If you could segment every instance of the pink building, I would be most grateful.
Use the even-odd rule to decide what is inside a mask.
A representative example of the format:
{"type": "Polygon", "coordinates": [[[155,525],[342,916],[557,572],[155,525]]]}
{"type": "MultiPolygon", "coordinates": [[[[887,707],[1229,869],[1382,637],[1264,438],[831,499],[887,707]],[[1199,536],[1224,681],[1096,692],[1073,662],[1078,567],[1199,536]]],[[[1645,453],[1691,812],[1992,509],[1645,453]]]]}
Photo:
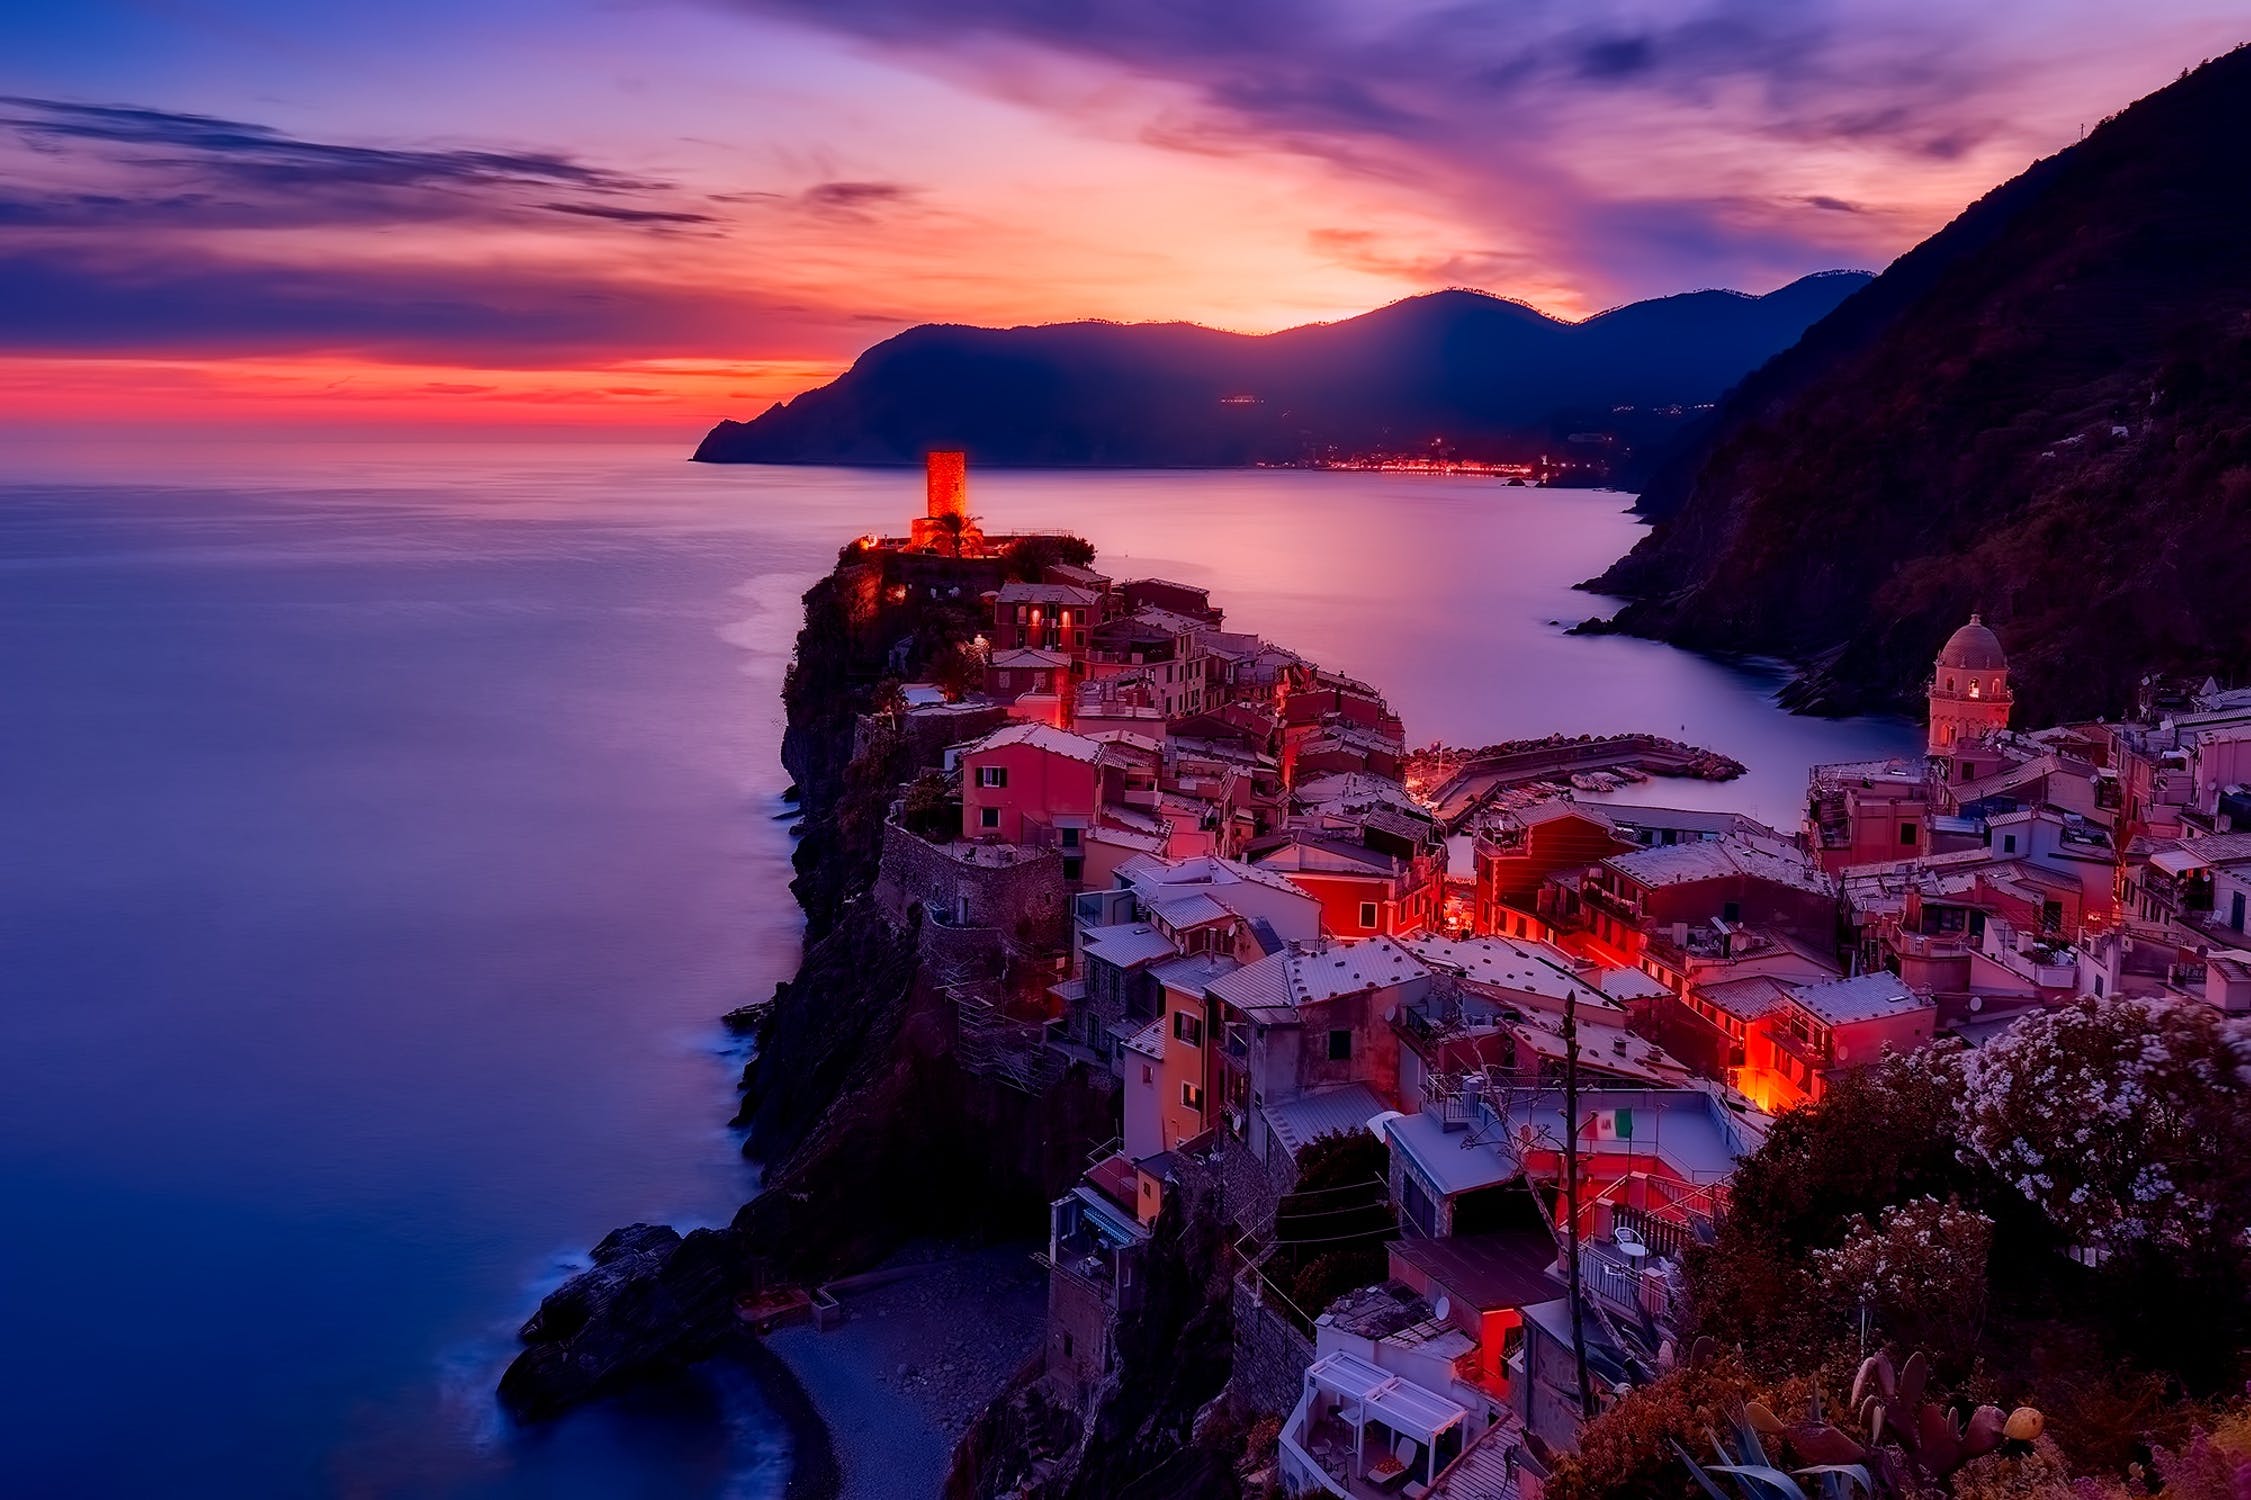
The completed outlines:
{"type": "Polygon", "coordinates": [[[1077,849],[1103,802],[1103,776],[1112,759],[1104,743],[1041,724],[1019,722],[996,731],[961,751],[964,839],[1058,845],[1068,852],[1077,849]]]}
{"type": "Polygon", "coordinates": [[[1960,745],[1971,744],[1985,736],[2007,728],[2013,702],[2006,659],[1999,638],[1973,613],[1968,623],[1952,634],[1937,658],[1928,692],[1929,718],[1928,750],[1935,757],[1947,757],[1960,745]]]}

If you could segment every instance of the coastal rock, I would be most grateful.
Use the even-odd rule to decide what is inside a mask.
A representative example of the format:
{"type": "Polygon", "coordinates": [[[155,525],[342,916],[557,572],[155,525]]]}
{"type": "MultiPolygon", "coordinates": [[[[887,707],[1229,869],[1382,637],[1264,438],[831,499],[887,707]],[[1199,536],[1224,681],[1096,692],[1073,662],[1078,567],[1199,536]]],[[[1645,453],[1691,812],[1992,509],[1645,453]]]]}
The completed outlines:
{"type": "Polygon", "coordinates": [[[667,1226],[636,1224],[613,1232],[595,1248],[592,1268],[573,1277],[544,1300],[519,1333],[527,1346],[503,1375],[498,1394],[509,1413],[524,1422],[546,1420],[579,1403],[657,1373],[680,1369],[711,1355],[735,1330],[734,1296],[747,1279],[747,1262],[727,1230],[696,1230],[684,1238],[667,1226]]]}

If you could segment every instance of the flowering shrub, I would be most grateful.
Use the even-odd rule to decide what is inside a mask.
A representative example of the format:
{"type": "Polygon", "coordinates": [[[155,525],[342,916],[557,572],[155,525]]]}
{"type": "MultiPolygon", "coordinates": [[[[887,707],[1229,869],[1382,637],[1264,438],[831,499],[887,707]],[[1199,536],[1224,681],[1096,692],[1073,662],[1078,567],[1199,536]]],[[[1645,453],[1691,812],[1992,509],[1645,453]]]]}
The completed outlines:
{"type": "Polygon", "coordinates": [[[2075,1245],[2104,1255],[2147,1245],[2204,1250],[2240,1223],[2245,1184],[2247,1038],[2242,1026],[2194,1005],[2113,998],[2082,1000],[2072,1007],[2025,1018],[1967,1059],[1962,1124],[1963,1156],[1986,1166],[2030,1200],[2075,1245]]]}
{"type": "Polygon", "coordinates": [[[1927,1196],[1881,1210],[1880,1226],[1860,1218],[1839,1247],[1813,1252],[1815,1275],[1827,1302],[1848,1314],[1863,1306],[1883,1329],[1908,1344],[1921,1346],[1927,1335],[1943,1335],[1948,1343],[1973,1344],[1983,1317],[1993,1222],[1983,1214],[1927,1196]]]}

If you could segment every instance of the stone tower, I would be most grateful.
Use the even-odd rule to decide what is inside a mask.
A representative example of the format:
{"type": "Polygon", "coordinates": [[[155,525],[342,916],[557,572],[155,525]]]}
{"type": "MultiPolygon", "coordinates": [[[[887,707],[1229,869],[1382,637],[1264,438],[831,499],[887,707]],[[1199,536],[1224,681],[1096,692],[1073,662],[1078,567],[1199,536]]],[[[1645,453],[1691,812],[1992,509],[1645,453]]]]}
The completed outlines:
{"type": "Polygon", "coordinates": [[[1934,756],[1950,756],[1959,745],[1971,744],[1986,735],[2007,728],[2013,702],[2009,686],[2007,662],[1998,637],[1974,612],[1969,621],[1948,639],[1938,656],[1928,688],[1928,752],[1934,756]]]}
{"type": "Polygon", "coordinates": [[[972,555],[982,549],[983,537],[968,511],[966,454],[960,451],[934,450],[926,453],[926,515],[912,522],[910,540],[912,547],[972,555]]]}

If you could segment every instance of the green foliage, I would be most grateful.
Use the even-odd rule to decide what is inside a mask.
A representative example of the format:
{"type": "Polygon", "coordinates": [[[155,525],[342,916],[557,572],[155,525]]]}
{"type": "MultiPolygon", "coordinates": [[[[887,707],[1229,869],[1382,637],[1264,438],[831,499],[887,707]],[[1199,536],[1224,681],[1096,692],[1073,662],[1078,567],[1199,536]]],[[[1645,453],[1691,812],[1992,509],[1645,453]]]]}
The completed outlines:
{"type": "Polygon", "coordinates": [[[1025,536],[1011,543],[1004,555],[1004,563],[1010,578],[1028,582],[1040,581],[1047,567],[1058,563],[1081,567],[1091,567],[1097,552],[1090,542],[1075,536],[1025,536]]]}
{"type": "Polygon", "coordinates": [[[1952,1369],[1967,1369],[1972,1362],[1986,1311],[1992,1220],[1972,1210],[1926,1197],[1882,1209],[1877,1222],[1858,1219],[1838,1248],[1815,1250],[1812,1255],[1820,1296],[1835,1323],[1849,1326],[1862,1315],[1895,1344],[1930,1350],[1952,1369]]]}
{"type": "Polygon", "coordinates": [[[1312,1193],[1350,1185],[1386,1181],[1389,1167],[1389,1147],[1367,1130],[1333,1130],[1310,1141],[1298,1155],[1298,1193],[1312,1193]]]}
{"type": "Polygon", "coordinates": [[[1842,1329],[1818,1294],[1811,1255],[1840,1243],[1863,1214],[1924,1196],[1960,1198],[1971,1178],[1956,1156],[1954,1123],[1964,1085],[1958,1058],[1934,1049],[1908,1057],[1888,1055],[1873,1065],[1838,1075],[1821,1102],[1778,1117],[1763,1146],[1739,1165],[1717,1241],[1688,1255],[1691,1297],[1701,1331],[1745,1348],[1760,1365],[1801,1370],[1832,1356],[1842,1329]]]}
{"type": "Polygon", "coordinates": [[[901,801],[899,819],[901,826],[923,838],[933,842],[951,842],[959,833],[961,825],[961,804],[953,797],[951,787],[942,772],[926,771],[909,784],[901,801]]]}
{"type": "Polygon", "coordinates": [[[1323,1249],[1300,1265],[1289,1280],[1288,1293],[1292,1301],[1310,1317],[1317,1318],[1344,1294],[1383,1281],[1387,1273],[1387,1255],[1381,1243],[1354,1243],[1323,1249]]]}
{"type": "Polygon", "coordinates": [[[984,653],[970,642],[960,641],[943,648],[928,662],[927,673],[930,681],[942,690],[949,701],[957,701],[982,689],[985,680],[986,660],[984,653]]]}
{"type": "Polygon", "coordinates": [[[1341,1294],[1385,1280],[1388,1269],[1387,1241],[1396,1236],[1396,1215],[1388,1196],[1388,1147],[1365,1129],[1328,1132],[1308,1143],[1298,1155],[1298,1187],[1278,1201],[1274,1223],[1276,1254],[1265,1270],[1308,1317],[1318,1317],[1341,1294]]]}
{"type": "Polygon", "coordinates": [[[1548,1500],[1709,1500],[1677,1457],[1674,1444],[1701,1452],[1709,1434],[1724,1424],[1727,1414],[1757,1396],[1771,1396],[1739,1358],[1731,1355],[1683,1364],[1650,1383],[1623,1394],[1582,1431],[1578,1453],[1564,1458],[1547,1485],[1548,1500]]]}

